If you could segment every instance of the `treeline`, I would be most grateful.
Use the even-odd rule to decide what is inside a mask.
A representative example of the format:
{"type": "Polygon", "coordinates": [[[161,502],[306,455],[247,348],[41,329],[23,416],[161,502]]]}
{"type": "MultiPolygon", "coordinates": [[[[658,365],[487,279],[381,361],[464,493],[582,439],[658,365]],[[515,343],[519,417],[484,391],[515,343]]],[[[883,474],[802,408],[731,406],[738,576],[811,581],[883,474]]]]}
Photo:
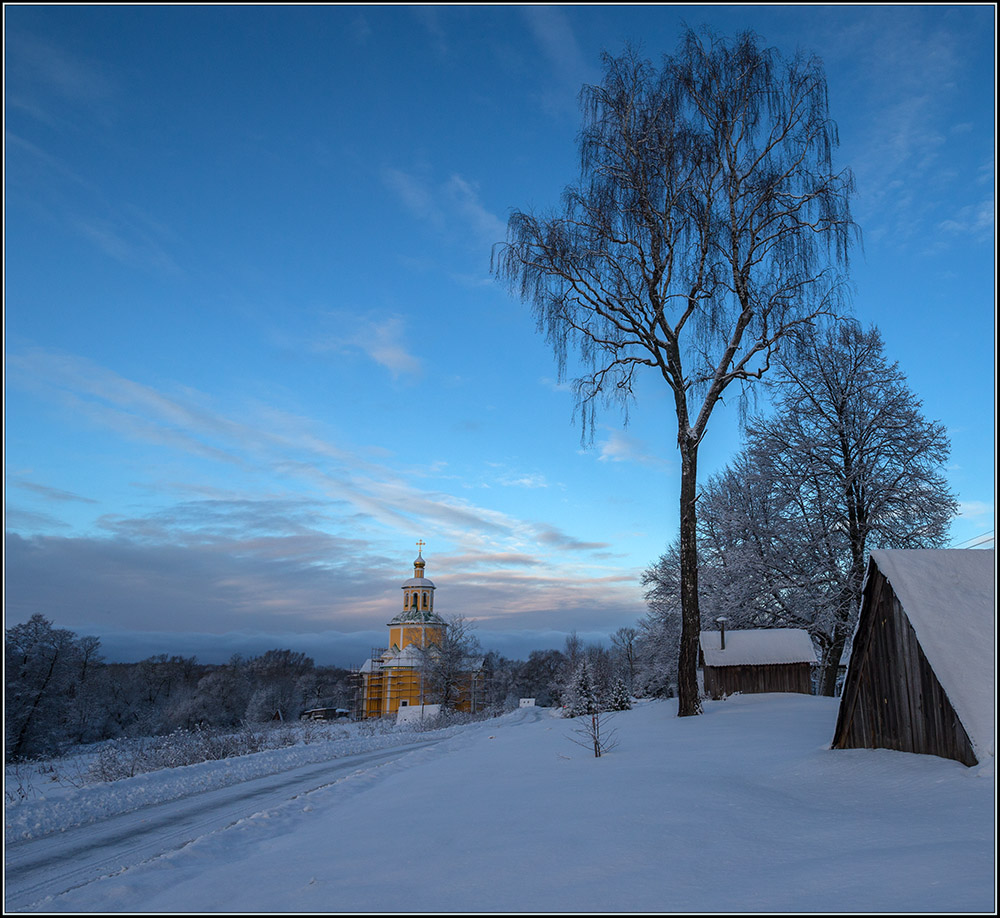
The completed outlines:
{"type": "Polygon", "coordinates": [[[236,655],[226,664],[203,664],[192,657],[157,655],[136,663],[105,663],[101,655],[99,639],[55,627],[38,613],[30,621],[7,629],[5,648],[5,753],[7,761],[53,754],[70,746],[126,736],[154,736],[197,727],[235,727],[241,724],[297,718],[310,707],[350,708],[354,697],[350,671],[342,668],[316,665],[307,655],[289,650],[272,650],[248,660],[236,655]]]}
{"type": "MultiPolygon", "coordinates": [[[[59,753],[74,745],[124,737],[147,737],[204,727],[227,728],[279,719],[295,720],[311,708],[353,709],[355,685],[351,671],[333,666],[318,666],[307,655],[282,648],[246,659],[236,655],[226,664],[203,664],[192,657],[157,655],[136,663],[106,663],[102,657],[98,638],[55,627],[39,613],[26,623],[6,629],[5,753],[7,762],[59,753]]],[[[532,697],[539,706],[572,705],[581,671],[585,667],[597,698],[607,702],[625,685],[628,691],[645,694],[635,643],[637,629],[621,628],[612,638],[612,648],[584,644],[575,634],[568,637],[563,650],[532,651],[527,660],[512,660],[491,651],[482,658],[482,714],[500,714],[517,706],[521,697],[532,697]]]]}
{"type": "MultiPolygon", "coordinates": [[[[520,698],[534,698],[537,705],[549,707],[572,707],[577,697],[580,681],[584,674],[597,701],[604,707],[610,707],[622,688],[628,693],[643,696],[651,694],[645,690],[645,679],[638,653],[638,628],[622,627],[611,636],[611,647],[585,643],[574,633],[568,636],[563,650],[542,650],[530,652],[527,661],[513,661],[494,653],[487,654],[484,665],[487,705],[496,708],[509,709],[517,705],[520,698]]],[[[663,687],[661,694],[666,694],[669,688],[663,687]]]]}

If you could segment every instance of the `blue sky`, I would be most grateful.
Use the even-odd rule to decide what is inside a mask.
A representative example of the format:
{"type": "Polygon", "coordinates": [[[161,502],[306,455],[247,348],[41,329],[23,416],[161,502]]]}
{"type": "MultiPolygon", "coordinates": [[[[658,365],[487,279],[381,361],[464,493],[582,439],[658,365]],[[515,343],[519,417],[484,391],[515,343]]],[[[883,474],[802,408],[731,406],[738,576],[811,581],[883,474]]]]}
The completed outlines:
{"type": "MultiPolygon", "coordinates": [[[[385,637],[421,538],[440,613],[474,619],[483,644],[514,656],[561,643],[569,631],[594,640],[644,614],[639,575],[676,534],[679,481],[671,403],[658,379],[643,380],[627,429],[614,412],[601,416],[593,446],[582,448],[570,393],[528,310],[490,277],[490,247],[503,239],[510,210],[553,207],[578,170],[579,87],[600,80],[600,54],[637,42],[652,59],[675,49],[683,22],[729,34],[748,27],[785,53],[809,49],[823,57],[841,142],[835,161],[857,175],[854,213],[865,242],[853,255],[854,314],[877,325],[931,418],[946,424],[953,445],[949,477],[963,510],[952,526],[953,544],[965,544],[994,528],[995,406],[994,140],[995,12],[993,6],[194,7],[5,6],[6,613],[8,626],[40,611],[61,627],[99,635],[110,657],[192,652],[207,662],[284,645],[308,652],[321,662],[358,663],[385,637]]],[[[740,442],[731,405],[714,417],[699,460],[702,479],[726,463],[740,442]]]]}

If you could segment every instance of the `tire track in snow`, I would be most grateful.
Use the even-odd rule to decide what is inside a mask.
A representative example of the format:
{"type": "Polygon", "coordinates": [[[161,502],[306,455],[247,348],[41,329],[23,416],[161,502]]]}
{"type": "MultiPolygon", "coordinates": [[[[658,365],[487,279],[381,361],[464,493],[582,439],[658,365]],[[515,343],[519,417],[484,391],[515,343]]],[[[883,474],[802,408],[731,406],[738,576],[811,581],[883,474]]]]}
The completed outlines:
{"type": "Polygon", "coordinates": [[[410,752],[442,742],[437,739],[322,762],[161,803],[50,835],[5,846],[5,909],[26,911],[48,898],[111,875],[180,848],[209,833],[225,829],[242,820],[301,795],[384,765],[410,752]]]}

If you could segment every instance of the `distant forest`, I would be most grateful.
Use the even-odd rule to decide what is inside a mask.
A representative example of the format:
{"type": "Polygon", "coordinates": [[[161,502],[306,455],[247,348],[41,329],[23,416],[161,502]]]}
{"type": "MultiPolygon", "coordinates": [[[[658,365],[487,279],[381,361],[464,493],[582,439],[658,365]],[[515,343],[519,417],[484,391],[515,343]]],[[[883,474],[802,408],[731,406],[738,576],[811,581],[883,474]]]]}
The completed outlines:
{"type": "MultiPolygon", "coordinates": [[[[74,746],[123,737],[154,736],[205,727],[225,729],[277,720],[296,720],[315,707],[354,711],[356,679],[350,670],[332,666],[319,666],[306,654],[279,648],[249,659],[236,655],[226,664],[200,664],[195,657],[157,655],[135,663],[108,663],[102,658],[99,639],[56,627],[38,613],[27,622],[6,629],[5,757],[8,762],[62,753],[74,746]]],[[[484,715],[496,715],[517,706],[519,697],[532,697],[542,706],[567,704],[582,666],[586,666],[598,698],[609,698],[620,681],[637,694],[669,694],[669,686],[653,685],[643,691],[637,657],[637,629],[623,628],[613,636],[611,649],[585,644],[571,634],[564,650],[533,651],[526,661],[513,661],[491,651],[482,657],[484,715]]]]}

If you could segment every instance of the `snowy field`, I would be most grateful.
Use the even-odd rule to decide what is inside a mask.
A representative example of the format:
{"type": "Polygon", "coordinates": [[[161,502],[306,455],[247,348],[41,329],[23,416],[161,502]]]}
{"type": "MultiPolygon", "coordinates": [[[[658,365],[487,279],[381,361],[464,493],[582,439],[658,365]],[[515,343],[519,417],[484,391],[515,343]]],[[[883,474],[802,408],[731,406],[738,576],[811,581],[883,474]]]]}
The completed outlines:
{"type": "MultiPolygon", "coordinates": [[[[598,760],[572,741],[575,722],[543,709],[521,709],[506,717],[447,731],[399,736],[407,742],[441,739],[379,766],[360,764],[353,774],[200,836],[184,847],[32,905],[37,911],[112,912],[477,912],[504,911],[812,912],[992,912],[995,907],[995,775],[992,763],[972,769],[948,760],[881,750],[830,750],[837,701],[809,696],[759,695],[706,703],[706,716],[678,719],[674,702],[649,702],[613,718],[619,746],[598,760]]],[[[205,788],[243,780],[254,769],[279,773],[302,757],[331,755],[337,744],[314,743],[223,762],[206,763],[132,778],[103,787],[70,789],[8,809],[8,860],[23,838],[45,832],[155,800],[177,807],[205,788]]],[[[390,744],[393,734],[370,741],[390,744]]]]}

